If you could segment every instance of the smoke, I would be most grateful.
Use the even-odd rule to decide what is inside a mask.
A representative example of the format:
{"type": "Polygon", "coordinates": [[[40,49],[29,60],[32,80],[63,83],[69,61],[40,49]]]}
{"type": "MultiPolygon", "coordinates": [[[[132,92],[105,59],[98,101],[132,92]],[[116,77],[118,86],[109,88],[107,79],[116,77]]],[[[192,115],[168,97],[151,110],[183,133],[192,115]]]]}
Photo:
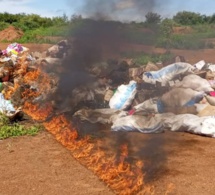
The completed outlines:
{"type": "MultiPolygon", "coordinates": [[[[126,16],[129,17],[133,14],[137,16],[144,17],[149,12],[153,12],[157,5],[158,7],[160,0],[111,0],[107,1],[95,0],[86,0],[81,10],[86,16],[92,18],[83,20],[79,27],[77,29],[75,33],[73,31],[72,51],[70,55],[64,60],[62,64],[64,71],[60,75],[60,79],[57,96],[60,96],[60,101],[57,102],[64,107],[73,107],[67,99],[72,99],[73,101],[76,97],[72,96],[71,93],[73,90],[82,86],[86,86],[95,81],[96,79],[91,76],[87,71],[93,64],[101,62],[104,59],[111,58],[114,54],[119,53],[123,40],[122,31],[118,22],[109,21],[113,19],[122,18],[126,16]]],[[[162,149],[165,140],[156,137],[156,139],[150,139],[146,142],[142,152],[138,156],[140,159],[147,160],[147,164],[145,166],[143,171],[149,175],[146,180],[150,181],[153,176],[164,164],[166,154],[162,149]],[[160,162],[159,165],[153,166],[155,162],[160,162]],[[150,155],[153,151],[155,155],[150,155]]],[[[131,151],[131,138],[126,134],[117,134],[115,141],[115,149],[122,144],[128,144],[128,150],[131,151]]],[[[134,138],[135,139],[134,144],[139,135],[134,138]]],[[[92,131],[88,132],[92,134],[92,131]]]]}
{"type": "Polygon", "coordinates": [[[128,21],[135,20],[143,20],[145,19],[145,15],[149,12],[158,12],[162,11],[165,7],[167,7],[171,0],[164,0],[166,1],[158,0],[111,0],[107,1],[95,0],[85,0],[83,5],[80,9],[80,13],[87,17],[95,18],[99,18],[100,17],[104,19],[113,20],[119,20],[123,21],[128,20],[128,21]]]}
{"type": "Polygon", "coordinates": [[[143,173],[145,173],[144,181],[147,183],[153,182],[163,176],[163,173],[167,170],[166,166],[167,154],[165,150],[164,149],[165,142],[167,141],[165,138],[164,134],[155,134],[157,135],[152,135],[146,140],[144,145],[140,150],[138,154],[139,158],[143,160],[144,164],[143,171],[143,173]]]}
{"type": "Polygon", "coordinates": [[[89,73],[89,69],[95,64],[100,63],[103,61],[113,57],[115,54],[119,53],[122,41],[121,31],[118,23],[100,20],[84,19],[78,28],[77,26],[76,30],[72,35],[71,50],[70,54],[66,58],[62,63],[62,66],[64,70],[61,74],[60,72],[59,86],[57,92],[57,98],[53,97],[59,100],[57,104],[63,104],[63,107],[71,107],[71,101],[67,99],[76,99],[71,94],[72,90],[81,86],[88,86],[94,83],[99,78],[96,78],[89,73]]]}

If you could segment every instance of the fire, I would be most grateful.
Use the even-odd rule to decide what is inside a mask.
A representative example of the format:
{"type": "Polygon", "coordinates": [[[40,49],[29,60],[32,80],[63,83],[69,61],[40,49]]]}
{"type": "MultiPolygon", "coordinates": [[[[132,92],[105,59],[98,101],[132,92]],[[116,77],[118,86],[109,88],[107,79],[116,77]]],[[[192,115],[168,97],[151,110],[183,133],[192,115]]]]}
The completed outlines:
{"type": "Polygon", "coordinates": [[[37,91],[36,91],[29,89],[24,89],[26,90],[22,93],[22,97],[34,98],[39,96],[41,94],[37,91]]]}
{"type": "Polygon", "coordinates": [[[78,134],[76,130],[72,128],[72,124],[68,121],[64,115],[62,115],[54,118],[49,122],[44,123],[45,128],[53,134],[59,142],[60,142],[72,152],[73,156],[79,160],[80,162],[91,170],[103,181],[112,189],[118,194],[132,194],[139,191],[143,185],[143,176],[142,170],[143,164],[139,160],[133,168],[125,159],[128,155],[127,145],[122,145],[120,157],[119,156],[120,161],[118,164],[116,161],[117,157],[113,154],[107,155],[101,148],[101,141],[97,140],[97,141],[92,142],[88,136],[82,139],[78,139],[78,134]]]}
{"type": "Polygon", "coordinates": [[[18,86],[19,85],[15,85],[12,87],[13,86],[8,86],[7,90],[3,90],[2,92],[6,100],[7,99],[11,99],[12,96],[15,91],[17,90],[18,86]]]}
{"type": "Polygon", "coordinates": [[[41,71],[38,69],[34,71],[27,72],[24,77],[24,81],[25,83],[29,83],[31,81],[36,81],[41,74],[41,71]]]}
{"type": "Polygon", "coordinates": [[[41,121],[45,120],[52,112],[53,111],[52,106],[50,103],[47,103],[41,106],[42,105],[36,104],[35,105],[31,103],[26,101],[24,104],[23,109],[23,111],[34,119],[34,120],[41,121]]]}

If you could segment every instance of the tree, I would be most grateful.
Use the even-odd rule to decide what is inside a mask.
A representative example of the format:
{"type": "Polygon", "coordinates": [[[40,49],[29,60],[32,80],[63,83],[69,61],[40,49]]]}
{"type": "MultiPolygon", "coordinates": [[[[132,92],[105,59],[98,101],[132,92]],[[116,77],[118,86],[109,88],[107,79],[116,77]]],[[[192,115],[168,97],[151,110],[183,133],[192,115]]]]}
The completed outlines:
{"type": "Polygon", "coordinates": [[[174,21],[179,24],[184,25],[192,25],[201,24],[205,22],[205,17],[199,14],[199,13],[184,11],[180,12],[178,12],[173,18],[174,21]]]}
{"type": "Polygon", "coordinates": [[[145,16],[146,19],[145,23],[148,24],[159,24],[161,21],[161,16],[159,14],[151,12],[148,12],[145,16]]]}
{"type": "Polygon", "coordinates": [[[68,18],[65,14],[62,16],[57,16],[52,18],[53,23],[56,25],[63,25],[68,24],[68,18]]]}
{"type": "Polygon", "coordinates": [[[81,15],[77,15],[75,14],[71,16],[70,19],[70,23],[80,23],[78,22],[82,21],[82,19],[83,19],[81,15]]]}
{"type": "Polygon", "coordinates": [[[5,13],[0,13],[0,20],[1,22],[5,22],[11,24],[14,22],[18,22],[17,21],[16,15],[11,14],[7,12],[3,12],[5,13]]]}
{"type": "Polygon", "coordinates": [[[214,25],[215,21],[215,14],[211,15],[213,16],[207,17],[209,18],[208,21],[209,23],[213,23],[214,25]]]}
{"type": "Polygon", "coordinates": [[[163,20],[160,25],[160,30],[163,37],[167,38],[171,36],[173,32],[173,28],[175,24],[173,20],[171,19],[167,19],[167,18],[163,20]]]}
{"type": "Polygon", "coordinates": [[[168,49],[170,49],[171,44],[171,40],[173,32],[173,28],[175,24],[175,22],[171,19],[167,19],[167,18],[163,20],[160,25],[160,36],[161,34],[160,40],[164,46],[168,49]]]}

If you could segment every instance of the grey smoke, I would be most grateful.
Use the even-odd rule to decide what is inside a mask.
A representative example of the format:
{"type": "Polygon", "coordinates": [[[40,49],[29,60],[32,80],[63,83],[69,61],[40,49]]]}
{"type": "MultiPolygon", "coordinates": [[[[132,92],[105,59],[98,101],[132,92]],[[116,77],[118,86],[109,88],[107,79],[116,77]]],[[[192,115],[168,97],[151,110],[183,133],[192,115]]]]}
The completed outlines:
{"type": "Polygon", "coordinates": [[[110,0],[106,1],[102,0],[84,0],[84,4],[80,10],[86,17],[90,17],[96,19],[119,20],[143,20],[148,12],[156,12],[163,9],[165,5],[168,5],[169,0],[163,0],[165,1],[159,0],[110,0]]]}

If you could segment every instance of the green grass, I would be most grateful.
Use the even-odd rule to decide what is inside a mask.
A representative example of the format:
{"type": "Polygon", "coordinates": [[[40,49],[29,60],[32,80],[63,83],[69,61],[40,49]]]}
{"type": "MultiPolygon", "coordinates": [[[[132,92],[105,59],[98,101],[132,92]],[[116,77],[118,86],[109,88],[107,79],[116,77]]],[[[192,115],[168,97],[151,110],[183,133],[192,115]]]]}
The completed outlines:
{"type": "MultiPolygon", "coordinates": [[[[198,49],[211,48],[215,47],[214,45],[205,40],[211,38],[215,38],[215,25],[210,24],[198,25],[191,26],[192,32],[185,34],[172,34],[168,37],[164,36],[160,30],[161,26],[157,25],[156,27],[152,28],[148,28],[142,24],[134,23],[126,24],[118,23],[114,23],[110,26],[115,28],[113,29],[118,29],[121,36],[125,41],[130,43],[136,44],[153,45],[158,47],[178,49],[198,49]]],[[[13,40],[16,42],[23,43],[46,43],[55,44],[57,41],[56,40],[47,38],[48,37],[65,37],[71,36],[75,37],[81,34],[85,35],[85,34],[93,32],[96,29],[92,29],[95,23],[90,20],[81,20],[79,21],[68,24],[56,25],[49,27],[41,27],[36,29],[26,30],[23,37],[17,40],[13,40]]],[[[1,22],[2,26],[0,30],[7,27],[7,23],[1,22]]],[[[107,25],[111,25],[108,22],[107,25]]]]}
{"type": "Polygon", "coordinates": [[[215,26],[213,25],[205,24],[203,25],[195,25],[191,26],[192,30],[192,32],[185,34],[171,34],[171,35],[167,37],[163,37],[160,33],[156,42],[156,46],[159,47],[177,49],[189,49],[193,50],[210,48],[214,48],[215,46],[214,44],[206,39],[215,38],[215,26]]]}
{"type": "Polygon", "coordinates": [[[122,33],[124,40],[125,40],[131,43],[139,44],[150,45],[154,45],[156,40],[157,35],[155,34],[157,33],[151,32],[142,32],[138,29],[126,29],[124,33],[123,31],[122,33]]]}
{"type": "Polygon", "coordinates": [[[1,140],[4,139],[11,137],[23,136],[24,135],[30,135],[32,136],[37,134],[42,128],[40,125],[33,125],[29,127],[22,125],[21,125],[17,123],[11,123],[9,119],[4,115],[2,114],[0,114],[0,138],[1,140]]]}
{"type": "Polygon", "coordinates": [[[59,26],[55,26],[47,28],[39,28],[34,30],[33,33],[37,35],[44,36],[68,36],[70,31],[70,27],[66,25],[63,25],[59,26]]]}
{"type": "Polygon", "coordinates": [[[214,46],[212,43],[208,43],[208,42],[203,39],[205,39],[208,37],[202,34],[197,34],[193,33],[195,34],[176,35],[176,34],[171,36],[169,39],[160,37],[157,42],[156,45],[158,47],[168,48],[179,49],[189,49],[193,50],[209,48],[214,48],[214,46]]]}
{"type": "Polygon", "coordinates": [[[70,33],[70,27],[65,25],[63,26],[56,26],[45,28],[42,27],[34,30],[30,30],[25,32],[23,36],[19,39],[15,40],[16,42],[23,43],[47,43],[54,44],[58,41],[56,41],[49,39],[45,38],[49,36],[60,37],[65,37],[69,35],[70,33]]]}
{"type": "Polygon", "coordinates": [[[122,57],[132,58],[134,60],[135,64],[140,65],[145,65],[149,62],[153,62],[154,63],[167,61],[173,58],[172,54],[168,53],[162,54],[149,54],[142,52],[130,52],[128,53],[121,53],[122,57]]]}

